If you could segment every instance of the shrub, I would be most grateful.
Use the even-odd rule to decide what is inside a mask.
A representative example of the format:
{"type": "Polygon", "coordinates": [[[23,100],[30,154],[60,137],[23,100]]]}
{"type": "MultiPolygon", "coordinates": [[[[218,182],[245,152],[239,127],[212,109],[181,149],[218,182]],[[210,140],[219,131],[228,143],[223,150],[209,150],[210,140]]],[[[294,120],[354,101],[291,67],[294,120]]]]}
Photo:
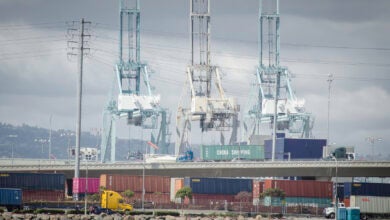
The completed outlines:
{"type": "Polygon", "coordinates": [[[171,211],[157,211],[153,214],[156,216],[165,216],[169,215],[172,216],[176,216],[176,217],[180,216],[180,213],[179,212],[171,211]]]}

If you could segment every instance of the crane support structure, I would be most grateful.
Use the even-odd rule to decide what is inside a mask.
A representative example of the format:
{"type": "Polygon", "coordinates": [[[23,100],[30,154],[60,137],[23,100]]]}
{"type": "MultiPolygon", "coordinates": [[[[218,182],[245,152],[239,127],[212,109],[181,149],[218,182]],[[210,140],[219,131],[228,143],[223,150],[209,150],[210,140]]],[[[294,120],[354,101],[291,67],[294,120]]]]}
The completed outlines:
{"type": "Polygon", "coordinates": [[[257,70],[255,74],[256,78],[249,101],[245,116],[244,128],[246,136],[249,140],[251,136],[260,134],[260,128],[262,124],[270,124],[271,126],[276,122],[276,130],[286,132],[293,136],[298,136],[302,138],[310,138],[314,120],[310,113],[306,112],[305,107],[305,101],[302,99],[298,99],[293,91],[291,84],[291,74],[288,68],[280,65],[280,26],[279,1],[272,1],[273,5],[268,6],[266,11],[263,7],[263,1],[259,0],[259,37],[258,42],[259,58],[257,70]],[[275,106],[276,108],[276,119],[275,116],[275,106]]]}
{"type": "Polygon", "coordinates": [[[187,68],[187,81],[189,85],[191,103],[189,109],[183,106],[179,106],[177,114],[177,137],[175,149],[176,154],[181,153],[181,149],[189,143],[189,134],[191,130],[191,121],[199,121],[202,133],[211,130],[225,130],[230,129],[233,125],[233,116],[237,115],[238,107],[234,98],[226,97],[222,85],[221,75],[218,67],[211,65],[210,54],[210,0],[190,0],[190,22],[191,54],[190,64],[187,68]],[[215,89],[213,89],[213,82],[215,85],[215,89]]]}
{"type": "Polygon", "coordinates": [[[120,0],[120,17],[119,21],[120,25],[119,40],[119,59],[115,67],[117,80],[118,94],[116,102],[112,93],[108,103],[104,111],[103,122],[102,142],[101,149],[101,159],[103,163],[108,159],[108,154],[110,154],[110,161],[115,163],[115,146],[116,142],[115,121],[120,118],[125,117],[129,126],[136,126],[145,129],[155,129],[157,126],[157,122],[159,114],[166,111],[160,108],[160,95],[153,95],[149,80],[149,69],[146,63],[141,62],[140,50],[140,5],[139,0],[130,1],[120,0]],[[144,84],[142,88],[141,78],[144,84]]]}

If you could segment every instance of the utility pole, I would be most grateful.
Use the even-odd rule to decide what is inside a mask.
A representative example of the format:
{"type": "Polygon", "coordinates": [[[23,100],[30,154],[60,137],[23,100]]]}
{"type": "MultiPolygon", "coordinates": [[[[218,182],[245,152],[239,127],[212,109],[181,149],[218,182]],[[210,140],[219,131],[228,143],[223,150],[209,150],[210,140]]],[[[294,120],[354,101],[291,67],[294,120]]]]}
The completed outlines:
{"type": "Polygon", "coordinates": [[[279,70],[276,74],[275,90],[274,103],[274,109],[273,126],[273,132],[272,149],[272,155],[271,157],[273,162],[275,159],[276,140],[277,124],[277,117],[278,115],[277,110],[279,91],[280,72],[279,70]]]}
{"type": "MultiPolygon", "coordinates": [[[[74,178],[79,178],[80,176],[79,172],[80,168],[80,148],[81,128],[81,124],[82,102],[82,89],[83,67],[83,63],[84,55],[86,55],[84,51],[89,49],[84,46],[86,43],[85,38],[91,35],[85,34],[86,30],[85,26],[92,23],[83,19],[82,19],[80,23],[80,29],[70,29],[71,31],[78,30],[79,32],[79,41],[68,41],[68,43],[77,43],[77,47],[71,47],[71,49],[77,49],[79,58],[79,73],[77,87],[77,95],[78,93],[77,102],[77,114],[78,114],[76,126],[76,139],[75,160],[75,169],[74,178]]],[[[78,194],[74,194],[73,197],[74,200],[78,201],[78,194]]],[[[71,37],[76,36],[72,34],[71,37]]],[[[69,55],[75,55],[74,53],[69,55]]]]}
{"type": "Polygon", "coordinates": [[[328,83],[328,107],[327,124],[327,142],[329,146],[330,140],[330,106],[331,90],[331,86],[333,79],[333,74],[329,74],[328,77],[327,81],[328,83]]]}
{"type": "Polygon", "coordinates": [[[50,126],[49,135],[49,144],[48,157],[49,161],[51,158],[52,142],[52,115],[50,115],[49,122],[50,126]]]}

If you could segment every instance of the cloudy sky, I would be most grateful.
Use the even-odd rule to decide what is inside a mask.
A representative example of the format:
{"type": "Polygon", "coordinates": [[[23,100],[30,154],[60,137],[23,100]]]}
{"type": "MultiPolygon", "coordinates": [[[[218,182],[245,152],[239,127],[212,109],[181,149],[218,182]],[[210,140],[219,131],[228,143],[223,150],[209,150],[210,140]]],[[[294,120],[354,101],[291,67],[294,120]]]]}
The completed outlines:
{"type": "MultiPolygon", "coordinates": [[[[369,0],[280,0],[281,24],[281,63],[293,72],[292,86],[298,97],[306,99],[306,109],[315,116],[313,135],[317,138],[327,138],[327,124],[328,74],[334,74],[331,93],[330,118],[330,142],[339,145],[356,146],[357,152],[363,155],[372,153],[371,145],[364,139],[368,137],[383,138],[374,144],[375,154],[390,154],[390,116],[388,112],[390,105],[390,12],[390,0],[369,0]]],[[[52,128],[57,129],[63,128],[75,130],[77,114],[76,105],[77,59],[67,57],[67,30],[72,22],[84,18],[93,23],[88,29],[91,36],[88,45],[92,50],[85,62],[83,113],[82,131],[91,131],[101,128],[103,109],[115,78],[113,69],[118,56],[118,1],[67,0],[6,0],[0,3],[0,121],[17,125],[25,124],[49,128],[49,119],[52,114],[52,128]]],[[[190,56],[188,26],[189,2],[182,0],[141,0],[141,59],[147,62],[154,71],[151,80],[156,92],[161,94],[162,106],[172,109],[172,125],[174,124],[179,97],[184,89],[185,71],[190,56]]],[[[231,0],[214,0],[211,4],[211,39],[212,63],[219,66],[223,73],[223,84],[227,94],[236,97],[244,110],[257,62],[258,0],[237,1],[231,0]]],[[[121,137],[147,136],[141,131],[130,131],[121,120],[117,134],[121,137]]]]}

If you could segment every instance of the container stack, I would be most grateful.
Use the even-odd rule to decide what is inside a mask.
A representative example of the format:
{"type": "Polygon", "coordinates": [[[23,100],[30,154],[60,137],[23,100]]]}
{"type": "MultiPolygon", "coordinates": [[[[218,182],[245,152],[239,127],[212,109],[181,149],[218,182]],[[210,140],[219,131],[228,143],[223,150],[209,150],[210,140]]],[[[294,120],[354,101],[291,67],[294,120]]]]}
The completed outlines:
{"type": "Polygon", "coordinates": [[[60,201],[64,200],[65,194],[65,174],[54,174],[32,173],[1,173],[0,178],[0,188],[18,188],[22,190],[23,198],[23,202],[38,201],[60,201]]]}
{"type": "Polygon", "coordinates": [[[326,181],[298,180],[277,180],[269,179],[264,181],[264,190],[271,188],[278,188],[284,191],[286,195],[285,201],[287,205],[293,206],[297,206],[301,205],[323,207],[327,207],[332,202],[333,194],[333,183],[326,181]]]}
{"type": "Polygon", "coordinates": [[[346,206],[351,207],[360,207],[360,211],[368,213],[380,213],[384,214],[386,213],[390,213],[390,184],[378,183],[344,183],[344,202],[346,206]]]}
{"type": "Polygon", "coordinates": [[[145,176],[143,183],[143,176],[104,174],[100,175],[100,186],[105,188],[108,190],[112,190],[121,193],[127,190],[130,190],[134,192],[134,196],[130,199],[138,201],[142,200],[143,185],[145,186],[145,201],[152,201],[160,203],[169,203],[170,199],[171,178],[163,176],[145,176]]]}

